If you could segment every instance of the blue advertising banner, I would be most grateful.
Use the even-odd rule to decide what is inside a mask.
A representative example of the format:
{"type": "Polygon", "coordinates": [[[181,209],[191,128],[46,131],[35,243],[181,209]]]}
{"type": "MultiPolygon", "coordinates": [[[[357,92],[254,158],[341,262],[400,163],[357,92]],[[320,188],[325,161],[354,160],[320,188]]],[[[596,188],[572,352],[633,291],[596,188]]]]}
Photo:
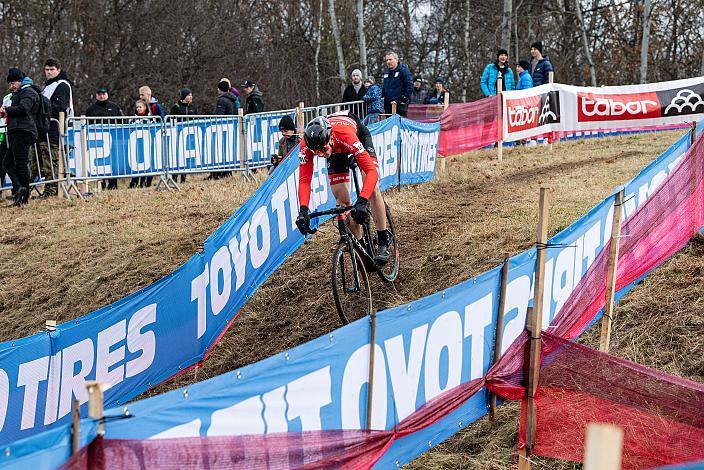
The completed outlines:
{"type": "MultiPolygon", "coordinates": [[[[175,271],[149,286],[97,311],[57,326],[56,331],[39,333],[29,337],[0,344],[0,443],[6,443],[67,422],[70,418],[71,402],[74,397],[84,404],[88,399],[84,384],[86,380],[97,380],[111,385],[105,394],[106,407],[119,405],[198,362],[218,338],[247,300],[283,261],[304,242],[295,225],[298,209],[298,159],[288,157],[236,212],[206,240],[203,252],[195,255],[175,271]]],[[[316,158],[312,186],[311,209],[333,207],[335,203],[328,185],[325,160],[316,158]]],[[[393,158],[389,152],[398,152],[399,141],[392,147],[379,149],[379,159],[385,161],[393,158]]],[[[186,150],[197,143],[195,137],[184,138],[186,150]]],[[[386,125],[399,125],[397,116],[386,125]]],[[[372,133],[383,132],[385,125],[381,125],[372,133]]]]}
{"type": "Polygon", "coordinates": [[[169,171],[187,170],[223,169],[246,168],[242,159],[240,141],[240,127],[239,118],[235,116],[212,116],[205,118],[199,118],[184,120],[168,120],[164,129],[164,146],[167,150],[166,166],[169,171]]]}
{"type": "Polygon", "coordinates": [[[401,180],[401,184],[415,184],[434,180],[440,130],[440,123],[421,123],[401,118],[401,180]]]}

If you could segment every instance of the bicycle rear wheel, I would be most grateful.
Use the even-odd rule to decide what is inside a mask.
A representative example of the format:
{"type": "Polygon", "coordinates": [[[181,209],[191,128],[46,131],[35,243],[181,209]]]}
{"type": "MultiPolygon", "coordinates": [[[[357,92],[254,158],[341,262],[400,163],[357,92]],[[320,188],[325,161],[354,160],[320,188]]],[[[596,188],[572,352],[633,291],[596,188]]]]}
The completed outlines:
{"type": "Polygon", "coordinates": [[[389,205],[385,203],[385,207],[387,222],[387,229],[389,230],[391,238],[389,245],[390,257],[388,262],[377,270],[383,281],[390,283],[396,279],[398,275],[400,265],[399,250],[399,246],[394,223],[389,205]]]}
{"type": "Polygon", "coordinates": [[[343,324],[347,324],[365,316],[370,315],[373,307],[370,287],[367,273],[360,255],[353,248],[351,253],[349,245],[345,243],[337,247],[333,255],[332,264],[332,281],[333,295],[338,313],[343,324]]]}

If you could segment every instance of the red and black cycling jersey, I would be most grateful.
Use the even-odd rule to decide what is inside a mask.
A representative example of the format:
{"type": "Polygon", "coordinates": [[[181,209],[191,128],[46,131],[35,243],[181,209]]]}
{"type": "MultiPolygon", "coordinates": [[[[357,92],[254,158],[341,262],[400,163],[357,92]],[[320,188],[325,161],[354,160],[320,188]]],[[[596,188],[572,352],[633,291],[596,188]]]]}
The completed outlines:
{"type": "MultiPolygon", "coordinates": [[[[376,159],[368,130],[357,120],[349,116],[340,115],[328,117],[332,127],[332,152],[330,157],[325,157],[329,163],[341,157],[347,159],[348,155],[353,155],[359,167],[364,173],[364,181],[360,196],[369,199],[373,193],[379,178],[376,159]],[[365,142],[360,141],[360,132],[365,142]]],[[[307,207],[309,203],[312,177],[314,169],[313,158],[317,156],[306,146],[305,141],[301,141],[300,152],[300,165],[299,188],[298,192],[300,205],[307,207]]],[[[349,167],[338,170],[339,165],[328,165],[328,177],[331,185],[349,181],[349,167]]]]}

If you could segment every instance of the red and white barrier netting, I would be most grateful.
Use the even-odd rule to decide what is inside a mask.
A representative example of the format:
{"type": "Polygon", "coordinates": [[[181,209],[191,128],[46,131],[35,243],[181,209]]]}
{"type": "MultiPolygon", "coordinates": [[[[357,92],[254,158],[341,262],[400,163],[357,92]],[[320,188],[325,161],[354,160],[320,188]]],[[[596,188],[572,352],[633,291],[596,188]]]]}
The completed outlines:
{"type": "MultiPolygon", "coordinates": [[[[704,459],[704,385],[672,376],[571,342],[595,318],[604,304],[607,246],[582,279],[551,327],[543,336],[540,379],[536,396],[537,412],[537,432],[533,454],[581,462],[586,428],[589,422],[613,423],[625,429],[623,468],[642,468],[704,459]]],[[[529,342],[525,331],[485,376],[452,389],[437,397],[400,422],[395,429],[387,431],[329,431],[239,436],[148,440],[123,440],[97,439],[64,465],[64,469],[109,468],[260,468],[286,469],[301,468],[371,468],[395,440],[438,422],[484,387],[508,400],[525,400],[525,368],[529,342]]],[[[704,133],[654,194],[623,225],[616,287],[622,287],[638,279],[681,249],[704,225],[704,133]]],[[[519,446],[525,443],[525,419],[521,419],[519,446]]]]}

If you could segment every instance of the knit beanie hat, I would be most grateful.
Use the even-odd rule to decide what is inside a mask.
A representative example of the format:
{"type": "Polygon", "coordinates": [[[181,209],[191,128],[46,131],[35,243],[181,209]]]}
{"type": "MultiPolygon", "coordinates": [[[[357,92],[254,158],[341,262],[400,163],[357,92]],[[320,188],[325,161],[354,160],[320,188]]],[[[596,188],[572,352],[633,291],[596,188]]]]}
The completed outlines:
{"type": "Polygon", "coordinates": [[[22,72],[19,68],[10,68],[8,72],[7,81],[8,83],[18,81],[22,81],[23,77],[24,79],[24,75],[22,72]]]}
{"type": "Polygon", "coordinates": [[[180,89],[179,94],[180,100],[183,101],[187,96],[192,94],[192,92],[189,88],[185,88],[180,89]]]}
{"type": "Polygon", "coordinates": [[[361,76],[360,77],[360,78],[362,77],[362,73],[360,69],[354,69],[351,73],[351,77],[355,75],[361,76]]]}
{"type": "Polygon", "coordinates": [[[502,48],[498,50],[496,55],[497,59],[500,55],[505,54],[507,56],[509,55],[508,51],[506,49],[502,48]]]}
{"type": "Polygon", "coordinates": [[[541,41],[536,41],[531,44],[531,48],[534,48],[537,49],[542,55],[543,51],[543,46],[541,41]]]}
{"type": "Polygon", "coordinates": [[[280,119],[279,124],[279,131],[287,130],[291,130],[295,131],[295,125],[293,119],[289,116],[284,116],[280,119]]]}
{"type": "Polygon", "coordinates": [[[530,62],[527,60],[520,60],[518,63],[519,66],[525,70],[530,70],[530,62]]]}
{"type": "Polygon", "coordinates": [[[230,88],[230,84],[227,82],[223,80],[221,80],[218,84],[217,86],[218,90],[219,90],[223,92],[228,92],[230,88]]]}

